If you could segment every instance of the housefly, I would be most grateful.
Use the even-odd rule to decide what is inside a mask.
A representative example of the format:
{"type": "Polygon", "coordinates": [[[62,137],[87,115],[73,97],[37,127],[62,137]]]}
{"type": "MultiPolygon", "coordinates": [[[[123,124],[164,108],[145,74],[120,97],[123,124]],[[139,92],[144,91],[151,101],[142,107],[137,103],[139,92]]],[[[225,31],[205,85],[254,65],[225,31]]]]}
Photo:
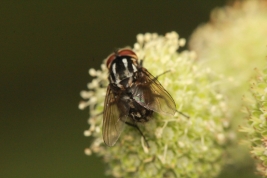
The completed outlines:
{"type": "Polygon", "coordinates": [[[109,146],[114,146],[120,136],[124,126],[126,124],[137,129],[143,137],[148,145],[148,143],[137,124],[147,122],[151,119],[154,112],[166,115],[174,115],[177,111],[175,102],[171,96],[164,88],[155,77],[150,74],[147,69],[142,66],[142,60],[140,63],[137,56],[131,49],[121,49],[108,56],[106,64],[109,71],[109,75],[108,77],[109,83],[107,90],[104,104],[103,121],[103,125],[102,129],[104,142],[109,146]]]}

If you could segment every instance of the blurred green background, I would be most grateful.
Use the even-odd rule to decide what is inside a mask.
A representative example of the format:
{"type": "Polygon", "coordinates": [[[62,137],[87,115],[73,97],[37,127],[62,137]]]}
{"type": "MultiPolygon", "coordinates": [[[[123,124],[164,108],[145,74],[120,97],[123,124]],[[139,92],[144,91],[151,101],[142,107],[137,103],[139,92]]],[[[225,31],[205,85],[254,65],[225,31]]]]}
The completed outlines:
{"type": "MultiPolygon", "coordinates": [[[[1,155],[0,164],[0,178],[23,178],[36,177],[41,178],[54,177],[58,178],[62,177],[67,178],[104,177],[105,166],[100,159],[93,156],[88,157],[84,153],[84,149],[90,145],[90,139],[83,136],[83,131],[88,128],[87,120],[89,116],[87,110],[81,112],[78,108],[78,103],[82,100],[79,94],[81,90],[86,90],[86,84],[92,80],[88,74],[88,68],[98,68],[106,56],[116,48],[134,44],[137,33],[154,32],[161,34],[174,30],[178,32],[180,36],[188,39],[193,30],[200,24],[208,21],[210,12],[214,8],[225,4],[226,0],[208,0],[204,1],[186,0],[153,1],[65,1],[32,1],[0,1],[0,80],[1,84],[0,99],[1,126],[0,131],[0,151],[1,155]]],[[[224,172],[220,177],[236,177],[238,171],[238,177],[252,177],[252,170],[248,170],[243,175],[241,170],[224,172]]]]}

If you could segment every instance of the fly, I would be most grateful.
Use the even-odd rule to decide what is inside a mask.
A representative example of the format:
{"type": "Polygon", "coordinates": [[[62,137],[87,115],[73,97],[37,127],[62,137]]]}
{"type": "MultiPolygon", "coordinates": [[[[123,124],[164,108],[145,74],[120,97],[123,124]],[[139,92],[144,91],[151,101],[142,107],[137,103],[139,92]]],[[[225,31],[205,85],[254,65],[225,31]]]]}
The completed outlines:
{"type": "Polygon", "coordinates": [[[126,124],[137,129],[144,139],[148,146],[148,143],[144,135],[139,128],[137,124],[147,122],[151,119],[154,112],[166,115],[174,115],[177,111],[175,102],[171,96],[160,83],[157,78],[150,74],[147,69],[142,66],[142,60],[140,63],[136,54],[131,49],[121,49],[108,56],[106,64],[109,71],[109,75],[108,77],[109,83],[107,90],[104,104],[103,121],[103,125],[102,129],[104,142],[109,146],[114,146],[120,136],[124,126],[126,124]]]}

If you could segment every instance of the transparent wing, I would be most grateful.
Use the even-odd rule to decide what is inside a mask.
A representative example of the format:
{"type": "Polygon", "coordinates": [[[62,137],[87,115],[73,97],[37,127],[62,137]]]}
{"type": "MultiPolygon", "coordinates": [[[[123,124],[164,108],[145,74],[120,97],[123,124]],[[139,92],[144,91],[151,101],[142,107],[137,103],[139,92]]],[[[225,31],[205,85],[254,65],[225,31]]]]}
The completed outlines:
{"type": "Polygon", "coordinates": [[[158,113],[163,114],[174,115],[176,111],[176,105],[173,99],[170,95],[159,82],[155,77],[150,74],[147,70],[143,68],[142,73],[139,78],[138,81],[133,84],[131,88],[131,92],[133,95],[134,100],[141,105],[146,108],[154,111],[158,113]]]}
{"type": "Polygon", "coordinates": [[[122,122],[127,118],[127,111],[125,110],[119,110],[119,107],[120,105],[114,95],[109,85],[107,89],[105,101],[104,105],[103,120],[103,124],[102,128],[103,138],[106,145],[110,146],[114,146],[118,139],[124,127],[125,123],[126,122],[122,122]]]}

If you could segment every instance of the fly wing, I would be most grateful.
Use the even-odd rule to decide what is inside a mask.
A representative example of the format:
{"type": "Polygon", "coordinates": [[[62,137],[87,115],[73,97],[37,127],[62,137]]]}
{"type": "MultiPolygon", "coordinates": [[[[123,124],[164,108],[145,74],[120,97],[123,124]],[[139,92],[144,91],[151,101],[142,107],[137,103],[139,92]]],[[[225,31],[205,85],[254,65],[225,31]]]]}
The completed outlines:
{"type": "Polygon", "coordinates": [[[134,100],[141,105],[146,108],[154,111],[161,114],[174,115],[176,111],[176,105],[173,99],[170,95],[159,82],[155,77],[150,74],[147,70],[143,68],[144,69],[140,71],[141,73],[139,79],[132,85],[130,90],[133,95],[134,100]]]}
{"type": "Polygon", "coordinates": [[[114,146],[120,136],[121,133],[124,127],[125,123],[124,121],[127,119],[127,115],[128,111],[126,107],[122,108],[119,109],[120,105],[118,101],[118,97],[115,97],[115,96],[111,89],[110,84],[107,89],[105,101],[104,105],[103,120],[103,124],[102,128],[103,138],[106,145],[110,146],[114,146]]]}

